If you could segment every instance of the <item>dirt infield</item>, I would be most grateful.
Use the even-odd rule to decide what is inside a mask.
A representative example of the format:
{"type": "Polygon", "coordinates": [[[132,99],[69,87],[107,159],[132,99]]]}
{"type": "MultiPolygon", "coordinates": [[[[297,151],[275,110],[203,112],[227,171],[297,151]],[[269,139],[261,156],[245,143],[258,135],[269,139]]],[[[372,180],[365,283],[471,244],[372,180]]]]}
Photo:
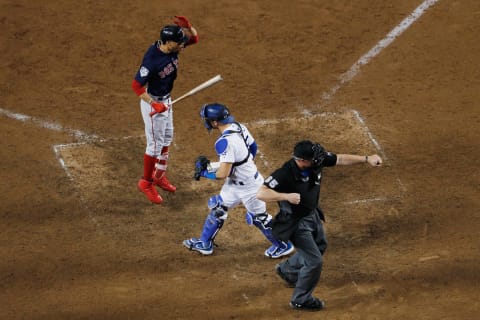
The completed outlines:
{"type": "Polygon", "coordinates": [[[117,1],[49,1],[1,0],[0,145],[0,319],[476,319],[480,311],[480,169],[479,160],[480,96],[480,2],[476,0],[424,1],[431,6],[388,46],[350,73],[352,67],[423,2],[419,0],[261,1],[177,1],[172,3],[117,1]],[[327,217],[326,229],[329,241],[321,281],[314,294],[326,300],[327,308],[319,313],[302,313],[288,308],[291,289],[285,288],[274,272],[275,262],[262,256],[268,244],[258,231],[246,225],[243,208],[234,209],[216,240],[218,245],[213,256],[204,257],[186,250],[181,243],[184,238],[198,235],[207,212],[206,199],[219,191],[220,182],[192,181],[192,162],[199,153],[214,157],[214,136],[208,136],[197,114],[201,104],[215,101],[229,105],[237,120],[246,123],[259,144],[258,168],[266,176],[288,157],[295,141],[306,137],[320,142],[330,151],[341,153],[379,153],[386,161],[382,168],[373,170],[361,165],[326,169],[321,202],[327,217]],[[160,27],[177,14],[188,16],[199,32],[201,41],[181,54],[179,75],[173,93],[174,99],[218,73],[224,81],[175,105],[175,139],[170,154],[169,177],[179,188],[175,194],[162,194],[166,200],[161,206],[150,205],[136,189],[136,181],[142,173],[144,145],[143,125],[136,97],[129,86],[147,46],[157,38],[160,27]]]}

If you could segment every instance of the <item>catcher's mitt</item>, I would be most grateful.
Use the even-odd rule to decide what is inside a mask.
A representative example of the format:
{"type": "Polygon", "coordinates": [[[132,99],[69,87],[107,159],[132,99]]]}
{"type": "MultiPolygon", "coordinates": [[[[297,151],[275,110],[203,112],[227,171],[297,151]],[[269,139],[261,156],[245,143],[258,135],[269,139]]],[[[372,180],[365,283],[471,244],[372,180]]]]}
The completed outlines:
{"type": "Polygon", "coordinates": [[[198,181],[202,175],[202,171],[204,171],[208,170],[208,166],[210,162],[210,160],[206,157],[202,155],[200,156],[198,156],[195,161],[195,166],[194,179],[198,181]]]}

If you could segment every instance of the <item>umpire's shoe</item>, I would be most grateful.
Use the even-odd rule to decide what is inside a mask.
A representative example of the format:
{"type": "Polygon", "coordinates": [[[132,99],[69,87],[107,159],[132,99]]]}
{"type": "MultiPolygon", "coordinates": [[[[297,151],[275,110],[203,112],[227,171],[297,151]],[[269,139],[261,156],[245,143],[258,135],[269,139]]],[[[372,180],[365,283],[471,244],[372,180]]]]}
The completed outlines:
{"type": "Polygon", "coordinates": [[[183,245],[189,249],[193,251],[196,251],[204,255],[211,255],[213,252],[213,241],[209,241],[206,243],[197,238],[191,238],[183,241],[183,245]]]}
{"type": "Polygon", "coordinates": [[[138,182],[137,186],[138,186],[139,191],[143,192],[151,202],[156,204],[160,204],[164,201],[163,200],[160,195],[159,195],[152,182],[142,178],[138,182]]]}
{"type": "Polygon", "coordinates": [[[273,245],[267,249],[264,253],[265,256],[275,259],[288,255],[294,251],[294,247],[292,243],[290,241],[286,242],[281,241],[281,242],[280,246],[273,245]]]}
{"type": "Polygon", "coordinates": [[[316,298],[313,298],[313,299],[305,303],[299,304],[301,303],[296,303],[292,301],[290,303],[290,307],[293,309],[297,310],[314,311],[319,311],[325,308],[325,302],[316,298]]]}

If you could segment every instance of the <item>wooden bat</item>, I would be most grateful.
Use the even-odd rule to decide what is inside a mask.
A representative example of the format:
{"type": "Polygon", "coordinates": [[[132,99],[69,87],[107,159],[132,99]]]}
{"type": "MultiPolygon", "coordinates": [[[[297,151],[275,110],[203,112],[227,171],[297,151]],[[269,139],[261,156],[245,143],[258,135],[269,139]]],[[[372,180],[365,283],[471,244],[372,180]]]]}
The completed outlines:
{"type": "MultiPolygon", "coordinates": [[[[220,75],[216,75],[216,76],[210,79],[199,85],[183,95],[179,97],[171,102],[172,105],[177,102],[182,100],[198,92],[211,86],[224,79],[220,75]]],[[[152,116],[157,113],[156,111],[152,111],[149,116],[152,116]]]]}

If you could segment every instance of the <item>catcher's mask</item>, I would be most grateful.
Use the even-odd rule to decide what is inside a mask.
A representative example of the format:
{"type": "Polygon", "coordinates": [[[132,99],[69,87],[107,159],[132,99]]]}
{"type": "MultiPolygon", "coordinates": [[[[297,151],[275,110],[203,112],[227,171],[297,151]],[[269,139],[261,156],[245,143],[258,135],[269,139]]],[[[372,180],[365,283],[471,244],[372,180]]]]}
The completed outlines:
{"type": "Polygon", "coordinates": [[[211,121],[216,121],[222,124],[234,123],[234,117],[230,113],[229,109],[225,105],[217,103],[213,103],[211,104],[206,104],[201,108],[200,115],[204,123],[204,125],[210,132],[213,128],[211,121]]]}
{"type": "Polygon", "coordinates": [[[312,162],[312,167],[315,169],[320,167],[325,159],[326,153],[325,149],[318,143],[314,143],[308,140],[304,140],[299,142],[295,145],[293,154],[295,159],[299,159],[308,160],[312,162]]]}
{"type": "Polygon", "coordinates": [[[184,33],[182,28],[176,25],[166,25],[161,29],[160,34],[160,39],[161,43],[165,44],[167,41],[171,41],[175,42],[179,44],[187,42],[188,38],[184,33]]]}

